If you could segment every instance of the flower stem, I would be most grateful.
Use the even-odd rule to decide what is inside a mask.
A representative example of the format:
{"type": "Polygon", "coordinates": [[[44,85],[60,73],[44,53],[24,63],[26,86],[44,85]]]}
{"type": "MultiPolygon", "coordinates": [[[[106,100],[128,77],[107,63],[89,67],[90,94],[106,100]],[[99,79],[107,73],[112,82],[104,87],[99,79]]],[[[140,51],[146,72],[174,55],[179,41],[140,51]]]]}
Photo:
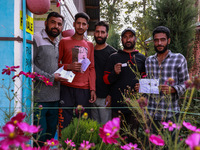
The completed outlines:
{"type": "Polygon", "coordinates": [[[103,141],[102,140],[99,150],[101,150],[103,145],[103,141]]]}

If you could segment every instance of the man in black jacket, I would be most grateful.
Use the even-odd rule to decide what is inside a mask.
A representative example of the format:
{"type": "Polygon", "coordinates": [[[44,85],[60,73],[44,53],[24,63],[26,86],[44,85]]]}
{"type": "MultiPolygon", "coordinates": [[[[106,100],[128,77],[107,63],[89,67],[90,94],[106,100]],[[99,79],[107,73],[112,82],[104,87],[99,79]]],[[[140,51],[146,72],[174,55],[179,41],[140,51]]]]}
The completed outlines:
{"type": "Polygon", "coordinates": [[[123,46],[123,50],[119,50],[118,52],[113,54],[110,56],[104,72],[104,81],[105,83],[110,85],[111,87],[110,94],[112,98],[112,101],[111,106],[114,107],[112,113],[113,117],[117,117],[118,115],[118,111],[120,110],[125,118],[126,123],[131,127],[131,131],[133,129],[137,129],[138,127],[138,122],[134,116],[124,103],[123,100],[122,93],[129,87],[132,89],[134,89],[135,84],[138,83],[138,79],[136,78],[136,74],[130,68],[134,69],[136,73],[138,71],[141,75],[146,72],[145,71],[145,56],[135,49],[136,36],[135,31],[129,28],[123,31],[121,35],[121,39],[123,46]],[[129,67],[130,64],[131,68],[129,67]]]}

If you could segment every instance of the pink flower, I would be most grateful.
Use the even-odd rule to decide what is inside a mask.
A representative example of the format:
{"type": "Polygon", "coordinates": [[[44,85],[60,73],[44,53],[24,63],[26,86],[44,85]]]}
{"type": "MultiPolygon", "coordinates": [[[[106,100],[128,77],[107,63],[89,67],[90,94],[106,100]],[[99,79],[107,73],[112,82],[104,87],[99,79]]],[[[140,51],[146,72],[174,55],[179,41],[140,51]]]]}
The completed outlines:
{"type": "Polygon", "coordinates": [[[55,146],[59,145],[59,141],[54,139],[55,138],[51,138],[53,139],[47,140],[47,145],[50,146],[55,146]]]}
{"type": "Polygon", "coordinates": [[[48,78],[44,77],[43,76],[42,80],[47,86],[49,86],[47,85],[53,86],[52,82],[50,82],[48,78]]]}
{"type": "Polygon", "coordinates": [[[148,102],[148,99],[147,98],[142,96],[143,97],[140,97],[137,101],[139,104],[140,108],[146,107],[148,102]]]}
{"type": "Polygon", "coordinates": [[[23,143],[28,141],[29,139],[28,137],[20,135],[17,134],[15,127],[13,124],[7,124],[2,128],[4,132],[5,133],[0,133],[0,137],[1,137],[5,138],[0,141],[1,148],[5,149],[9,149],[7,148],[12,145],[17,147],[23,143]]]}
{"type": "Polygon", "coordinates": [[[74,144],[75,143],[71,141],[73,140],[68,140],[68,139],[67,137],[67,141],[64,142],[68,145],[66,146],[70,148],[73,147],[77,146],[74,144]]]}
{"type": "Polygon", "coordinates": [[[20,73],[12,77],[13,81],[16,77],[18,77],[22,74],[24,74],[23,70],[22,72],[21,70],[20,73]]]}
{"type": "Polygon", "coordinates": [[[80,144],[79,150],[89,150],[90,148],[95,146],[95,144],[93,143],[89,143],[89,141],[87,141],[83,140],[83,143],[80,144]]]}
{"type": "Polygon", "coordinates": [[[25,150],[40,150],[36,147],[32,147],[28,144],[26,144],[22,143],[21,146],[22,149],[25,150]]]}
{"type": "Polygon", "coordinates": [[[14,69],[21,67],[19,66],[10,66],[12,67],[7,66],[5,67],[7,68],[2,70],[2,74],[6,73],[8,75],[12,74],[11,73],[11,71],[15,72],[16,70],[14,69]]]}
{"type": "Polygon", "coordinates": [[[196,133],[194,133],[189,136],[188,137],[185,141],[186,144],[189,145],[190,149],[192,150],[199,149],[200,147],[200,134],[196,133]]]}
{"type": "Polygon", "coordinates": [[[127,144],[123,146],[120,147],[124,150],[139,150],[141,149],[137,148],[137,144],[135,144],[133,145],[132,143],[128,143],[130,144],[127,144]]]}
{"type": "Polygon", "coordinates": [[[9,122],[6,123],[8,124],[14,124],[12,125],[17,126],[17,122],[18,123],[22,122],[25,117],[26,117],[26,113],[22,112],[17,113],[14,117],[13,116],[9,122]]]}
{"type": "Polygon", "coordinates": [[[169,131],[173,131],[175,127],[176,128],[178,128],[180,127],[176,125],[176,124],[169,120],[168,122],[163,122],[160,124],[164,125],[164,128],[168,128],[169,131]]]}
{"type": "Polygon", "coordinates": [[[40,130],[40,126],[36,127],[38,126],[33,125],[29,125],[29,124],[25,122],[22,122],[17,124],[20,129],[24,132],[29,133],[36,133],[40,131],[39,128],[40,130]]]}
{"type": "Polygon", "coordinates": [[[196,126],[191,125],[189,122],[187,122],[183,121],[183,126],[184,126],[188,129],[192,131],[196,131],[196,126]]]}
{"type": "Polygon", "coordinates": [[[100,133],[99,134],[105,144],[111,143],[110,144],[114,143],[118,143],[119,142],[115,139],[119,137],[117,134],[117,133],[120,129],[120,119],[118,118],[114,118],[110,121],[109,121],[104,125],[103,126],[103,127],[99,129],[100,133]]]}
{"type": "Polygon", "coordinates": [[[153,134],[153,135],[150,136],[149,139],[153,144],[160,146],[164,146],[165,145],[164,140],[160,137],[162,136],[157,136],[153,134]]]}

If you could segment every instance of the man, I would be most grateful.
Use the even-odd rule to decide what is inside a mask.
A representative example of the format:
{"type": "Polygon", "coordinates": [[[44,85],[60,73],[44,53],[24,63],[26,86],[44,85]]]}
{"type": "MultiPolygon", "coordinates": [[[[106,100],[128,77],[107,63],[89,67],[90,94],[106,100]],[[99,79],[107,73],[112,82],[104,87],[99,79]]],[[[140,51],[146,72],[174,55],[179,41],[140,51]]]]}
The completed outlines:
{"type": "MultiPolygon", "coordinates": [[[[170,120],[174,122],[178,122],[178,113],[180,110],[178,103],[179,98],[183,95],[186,89],[184,82],[188,80],[189,78],[187,65],[187,61],[183,55],[179,53],[173,53],[168,49],[168,45],[169,45],[171,40],[170,37],[170,31],[167,27],[163,26],[159,26],[153,30],[153,35],[154,47],[157,54],[148,57],[145,63],[146,71],[148,78],[153,79],[159,79],[160,89],[160,94],[156,95],[156,94],[150,96],[148,104],[149,111],[150,115],[153,119],[157,126],[159,127],[161,121],[168,121],[170,120]],[[170,82],[173,81],[173,83],[170,82]]],[[[157,131],[153,125],[153,132],[156,133],[157,131]]],[[[138,89],[138,85],[136,85],[136,89],[138,89]]]]}
{"type": "Polygon", "coordinates": [[[125,118],[126,123],[130,126],[132,130],[131,131],[138,128],[138,122],[132,113],[128,109],[128,108],[123,109],[123,107],[128,107],[124,104],[123,99],[121,91],[122,93],[129,86],[130,88],[134,88],[135,84],[138,83],[138,79],[136,79],[136,75],[135,74],[131,69],[128,64],[136,71],[137,69],[141,75],[143,73],[145,72],[145,56],[140,53],[138,53],[140,52],[133,47],[135,47],[136,37],[135,31],[129,28],[123,31],[121,35],[121,39],[123,46],[123,50],[120,50],[116,53],[112,54],[109,58],[104,74],[104,81],[105,83],[110,85],[111,86],[110,93],[112,100],[111,106],[116,108],[113,108],[113,117],[117,117],[118,115],[118,111],[120,110],[125,118]]]}
{"type": "Polygon", "coordinates": [[[58,107],[59,102],[60,98],[60,86],[59,81],[67,81],[63,78],[57,73],[53,74],[58,68],[58,39],[57,37],[60,33],[62,29],[64,19],[61,15],[56,12],[51,12],[48,16],[45,22],[45,28],[40,32],[35,34],[33,38],[34,39],[33,58],[34,67],[33,70],[39,74],[49,78],[49,82],[53,82],[53,86],[47,86],[42,82],[38,79],[35,81],[34,86],[35,89],[34,94],[35,106],[41,106],[44,108],[41,110],[34,110],[34,125],[40,125],[42,130],[40,134],[39,143],[41,147],[44,142],[48,139],[54,138],[58,121],[58,109],[47,109],[44,107],[54,107],[52,108],[58,107]]]}
{"type": "Polygon", "coordinates": [[[116,52],[116,50],[105,42],[108,36],[109,26],[103,21],[101,21],[96,24],[95,23],[95,27],[94,38],[96,42],[94,53],[95,66],[96,76],[96,92],[97,98],[95,102],[93,104],[94,107],[98,107],[91,110],[92,116],[92,118],[98,122],[104,124],[108,121],[111,120],[111,109],[97,108],[100,107],[109,107],[111,103],[111,96],[107,94],[109,94],[109,89],[108,85],[105,84],[103,80],[104,71],[106,64],[107,61],[109,57],[112,53],[116,52]]]}
{"type": "MultiPolygon", "coordinates": [[[[75,29],[75,33],[72,37],[68,37],[64,38],[60,41],[59,47],[59,67],[64,66],[64,70],[74,71],[72,72],[76,75],[75,76],[72,82],[62,82],[61,85],[61,107],[69,107],[72,109],[63,109],[63,115],[64,119],[62,123],[63,128],[65,128],[70,122],[72,118],[73,114],[73,108],[77,106],[77,105],[81,105],[84,107],[89,107],[92,105],[89,103],[94,103],[96,99],[95,88],[95,80],[96,74],[95,76],[94,59],[94,48],[92,43],[85,40],[84,38],[84,34],[87,30],[89,26],[88,24],[89,20],[89,16],[85,13],[81,12],[83,13],[77,13],[75,16],[75,21],[73,25],[75,29]],[[91,63],[90,64],[88,68],[83,72],[81,67],[82,65],[81,60],[86,60],[89,59],[91,63]],[[62,62],[61,64],[60,62],[61,60],[62,62]]],[[[90,109],[86,109],[86,113],[87,112],[90,117],[91,115],[91,110],[90,109]]]]}

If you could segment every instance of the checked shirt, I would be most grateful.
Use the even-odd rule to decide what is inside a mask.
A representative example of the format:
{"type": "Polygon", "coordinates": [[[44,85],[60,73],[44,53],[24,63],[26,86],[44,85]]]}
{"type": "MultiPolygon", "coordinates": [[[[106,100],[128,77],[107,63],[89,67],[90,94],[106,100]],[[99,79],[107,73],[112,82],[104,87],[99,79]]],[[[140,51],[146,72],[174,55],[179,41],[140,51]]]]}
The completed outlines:
{"type": "Polygon", "coordinates": [[[147,58],[145,63],[146,71],[148,78],[153,79],[159,79],[159,84],[161,85],[166,83],[164,82],[170,78],[170,77],[174,79],[174,84],[171,86],[176,89],[177,93],[175,93],[168,95],[162,93],[161,91],[159,95],[157,94],[151,94],[149,100],[148,105],[148,109],[150,114],[153,118],[155,120],[163,120],[166,118],[170,118],[178,112],[180,111],[180,108],[178,104],[178,99],[183,95],[186,90],[186,88],[184,82],[188,80],[189,78],[188,70],[187,66],[187,62],[185,58],[182,54],[178,53],[172,53],[169,49],[169,52],[165,59],[162,62],[160,66],[159,65],[157,58],[157,53],[147,58]]]}

